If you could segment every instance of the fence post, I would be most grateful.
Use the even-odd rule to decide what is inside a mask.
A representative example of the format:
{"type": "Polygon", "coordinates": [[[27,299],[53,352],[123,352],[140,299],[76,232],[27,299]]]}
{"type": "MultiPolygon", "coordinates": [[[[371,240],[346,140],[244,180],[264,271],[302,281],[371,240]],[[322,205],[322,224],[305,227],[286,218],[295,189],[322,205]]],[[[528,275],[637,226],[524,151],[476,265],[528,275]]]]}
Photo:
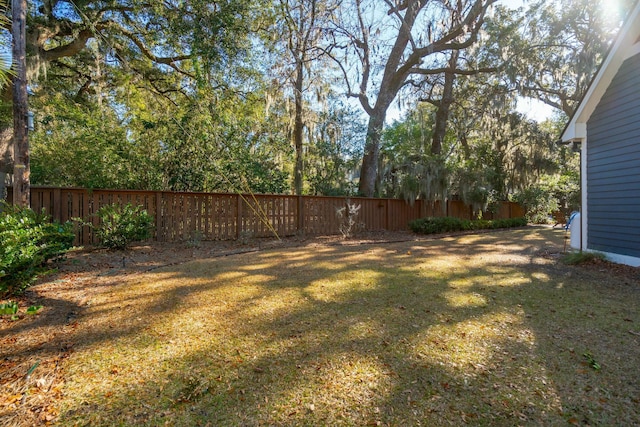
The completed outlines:
{"type": "Polygon", "coordinates": [[[385,230],[387,231],[391,231],[390,228],[390,201],[389,199],[385,199],[385,230]]]}
{"type": "MultiPolygon", "coordinates": [[[[82,207],[80,208],[82,211],[82,218],[89,218],[90,216],[89,208],[90,204],[90,196],[93,200],[95,193],[84,190],[82,194],[82,207]]],[[[94,243],[93,240],[93,231],[90,227],[86,227],[84,232],[83,239],[85,243],[90,245],[94,243]]]]}
{"type": "Polygon", "coordinates": [[[237,193],[239,194],[236,194],[237,201],[236,224],[236,239],[240,239],[242,231],[242,227],[243,205],[243,200],[241,196],[241,194],[237,193]]]}
{"type": "Polygon", "coordinates": [[[162,210],[162,192],[156,192],[155,197],[155,203],[156,207],[155,218],[156,241],[163,241],[163,231],[161,228],[162,220],[161,222],[162,210]]]}
{"type": "Polygon", "coordinates": [[[53,199],[52,201],[53,205],[50,212],[48,213],[52,215],[53,220],[61,222],[61,188],[53,188],[53,199]]]}
{"type": "Polygon", "coordinates": [[[297,217],[296,234],[304,234],[304,207],[303,196],[299,195],[297,197],[297,217]]]}

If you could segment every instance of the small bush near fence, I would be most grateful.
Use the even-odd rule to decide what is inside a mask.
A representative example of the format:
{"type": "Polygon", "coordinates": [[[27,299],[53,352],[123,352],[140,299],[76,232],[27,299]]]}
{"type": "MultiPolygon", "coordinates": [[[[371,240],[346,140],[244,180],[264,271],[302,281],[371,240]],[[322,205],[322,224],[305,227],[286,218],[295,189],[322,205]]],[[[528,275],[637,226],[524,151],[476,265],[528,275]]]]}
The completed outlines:
{"type": "Polygon", "coordinates": [[[0,248],[0,297],[10,295],[19,294],[32,284],[37,275],[45,271],[47,261],[59,258],[71,248],[75,237],[71,223],[60,224],[55,222],[51,223],[46,215],[36,213],[30,209],[8,206],[4,206],[0,218],[0,240],[2,244],[0,248]]]}
{"type": "Polygon", "coordinates": [[[527,222],[525,218],[516,218],[492,220],[466,220],[453,217],[428,217],[415,220],[409,223],[409,227],[413,232],[423,234],[432,234],[459,231],[489,229],[512,228],[526,226],[527,222]]]}
{"type": "Polygon", "coordinates": [[[145,240],[151,238],[154,225],[154,218],[143,209],[143,206],[134,206],[129,203],[125,205],[113,204],[105,206],[99,209],[96,215],[100,218],[100,223],[96,228],[96,234],[101,245],[110,249],[125,249],[131,242],[145,240]]]}

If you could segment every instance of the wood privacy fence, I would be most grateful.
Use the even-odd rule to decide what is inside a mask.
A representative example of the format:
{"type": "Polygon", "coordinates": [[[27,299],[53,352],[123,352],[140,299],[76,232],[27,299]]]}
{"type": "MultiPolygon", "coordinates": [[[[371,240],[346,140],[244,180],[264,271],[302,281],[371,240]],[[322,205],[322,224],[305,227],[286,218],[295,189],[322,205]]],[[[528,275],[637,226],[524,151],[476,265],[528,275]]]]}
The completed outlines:
{"type": "MultiPolygon", "coordinates": [[[[31,187],[31,208],[38,212],[43,210],[55,220],[62,222],[80,217],[98,226],[98,220],[94,215],[101,207],[113,203],[141,205],[155,218],[155,239],[159,241],[212,240],[231,240],[246,237],[273,237],[272,227],[281,237],[299,234],[314,235],[339,234],[342,221],[336,212],[348,202],[360,206],[356,220],[361,230],[372,231],[394,231],[407,230],[410,220],[428,216],[450,216],[472,220],[473,214],[472,208],[460,201],[448,201],[443,209],[441,202],[432,203],[419,200],[412,205],[403,200],[350,197],[301,196],[285,195],[242,195],[234,194],[123,190],[91,190],[74,188],[31,187]]],[[[489,212],[483,214],[484,219],[498,219],[524,216],[524,211],[519,204],[501,201],[495,213],[489,212]]],[[[95,236],[90,226],[77,227],[75,245],[95,244],[95,236]]],[[[8,201],[12,201],[12,192],[9,187],[8,201]]]]}

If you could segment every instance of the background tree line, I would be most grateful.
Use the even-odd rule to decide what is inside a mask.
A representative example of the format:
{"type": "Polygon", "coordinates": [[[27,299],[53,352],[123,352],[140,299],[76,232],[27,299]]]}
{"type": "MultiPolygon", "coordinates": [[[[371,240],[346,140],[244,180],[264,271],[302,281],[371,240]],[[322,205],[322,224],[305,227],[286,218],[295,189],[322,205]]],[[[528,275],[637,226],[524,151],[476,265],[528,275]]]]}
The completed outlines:
{"type": "MultiPolygon", "coordinates": [[[[153,2],[142,0],[36,0],[28,2],[28,69],[31,111],[35,114],[35,130],[30,132],[32,184],[46,185],[191,191],[250,191],[272,193],[385,196],[435,200],[457,196],[481,209],[502,198],[533,198],[538,192],[570,205],[578,184],[577,158],[567,148],[554,145],[562,127],[580,99],[632,1],[620,1],[617,10],[607,1],[568,0],[527,2],[517,9],[509,2],[490,0],[176,0],[153,2]],[[515,111],[521,96],[541,100],[557,113],[546,123],[535,123],[515,111]],[[391,124],[388,113],[398,110],[404,113],[391,124]]],[[[11,82],[3,78],[0,99],[0,181],[12,172],[11,141],[11,82]]],[[[2,45],[9,45],[10,20],[2,19],[2,45]]],[[[12,13],[4,2],[3,18],[12,13]]]]}

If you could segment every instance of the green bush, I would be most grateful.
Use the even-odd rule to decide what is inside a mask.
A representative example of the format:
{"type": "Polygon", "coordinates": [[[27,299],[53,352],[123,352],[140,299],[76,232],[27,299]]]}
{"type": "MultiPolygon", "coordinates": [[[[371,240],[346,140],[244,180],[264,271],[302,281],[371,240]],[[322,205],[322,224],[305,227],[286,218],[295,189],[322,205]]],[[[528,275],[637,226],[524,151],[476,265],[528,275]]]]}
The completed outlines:
{"type": "Polygon", "coordinates": [[[99,241],[100,245],[112,249],[125,249],[130,243],[151,238],[154,226],[154,218],[143,209],[143,206],[134,206],[129,203],[125,205],[113,204],[105,206],[99,209],[96,215],[100,218],[100,225],[96,227],[96,234],[99,241]]]}
{"type": "Polygon", "coordinates": [[[537,224],[543,224],[548,223],[551,214],[559,209],[558,201],[553,190],[545,186],[532,186],[514,196],[513,199],[524,207],[526,212],[526,217],[529,222],[537,224]]]}
{"type": "Polygon", "coordinates": [[[522,227],[526,226],[528,222],[525,217],[521,217],[517,218],[499,219],[490,221],[492,226],[490,228],[494,229],[507,228],[513,228],[522,227]]]}
{"type": "Polygon", "coordinates": [[[47,261],[56,259],[61,257],[73,246],[74,235],[71,223],[60,224],[55,222],[51,223],[46,215],[35,213],[32,209],[15,207],[5,205],[0,216],[0,274],[0,295],[14,295],[20,293],[30,286],[39,274],[46,270],[47,261]]]}
{"type": "Polygon", "coordinates": [[[526,226],[527,222],[525,218],[516,218],[493,220],[474,220],[476,221],[465,220],[453,217],[426,217],[409,222],[410,229],[416,233],[423,234],[432,234],[459,231],[506,228],[510,228],[526,226]]]}

